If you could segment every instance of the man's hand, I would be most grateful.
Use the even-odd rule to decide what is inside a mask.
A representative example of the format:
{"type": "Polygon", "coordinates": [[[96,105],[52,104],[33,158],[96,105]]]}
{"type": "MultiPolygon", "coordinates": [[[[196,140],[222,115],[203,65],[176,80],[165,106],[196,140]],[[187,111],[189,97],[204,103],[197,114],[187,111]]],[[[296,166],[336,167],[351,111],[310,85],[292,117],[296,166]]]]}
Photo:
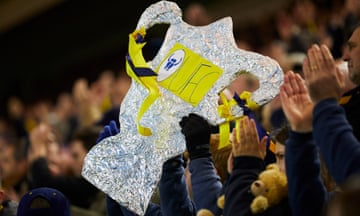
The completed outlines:
{"type": "Polygon", "coordinates": [[[311,100],[306,87],[304,81],[299,74],[294,74],[291,70],[285,74],[283,85],[280,88],[280,96],[283,110],[292,130],[298,132],[308,132],[312,131],[312,114],[314,105],[311,100]]]}
{"type": "Polygon", "coordinates": [[[307,86],[312,100],[315,105],[322,100],[329,98],[339,99],[344,85],[344,76],[336,65],[336,63],[329,50],[324,44],[320,48],[318,45],[314,45],[308,49],[308,57],[304,61],[303,66],[303,70],[305,78],[305,82],[307,86]]]}

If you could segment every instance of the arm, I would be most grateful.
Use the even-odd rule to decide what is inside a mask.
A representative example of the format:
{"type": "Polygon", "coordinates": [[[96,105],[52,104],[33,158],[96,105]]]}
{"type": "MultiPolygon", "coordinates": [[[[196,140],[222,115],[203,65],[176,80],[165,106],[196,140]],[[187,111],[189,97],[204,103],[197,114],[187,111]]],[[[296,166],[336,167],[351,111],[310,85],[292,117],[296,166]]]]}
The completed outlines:
{"type": "Polygon", "coordinates": [[[288,185],[289,203],[291,207],[293,216],[300,215],[321,215],[324,205],[326,202],[326,188],[325,188],[320,175],[320,163],[318,155],[318,151],[316,147],[311,133],[298,133],[291,131],[289,138],[286,143],[286,154],[285,158],[286,168],[286,172],[288,180],[288,185]]]}
{"type": "Polygon", "coordinates": [[[259,173],[265,169],[265,165],[262,159],[250,156],[240,156],[234,158],[233,166],[233,170],[230,176],[227,181],[225,189],[225,199],[224,216],[231,215],[252,215],[250,208],[250,205],[254,197],[250,191],[250,187],[253,182],[258,178],[259,173]]]}
{"type": "Polygon", "coordinates": [[[201,158],[190,161],[191,182],[194,201],[196,204],[197,209],[207,209],[214,213],[214,215],[221,215],[221,210],[216,206],[217,200],[221,193],[222,185],[220,181],[220,177],[215,173],[215,169],[212,161],[210,157],[208,158],[201,158]]]}
{"type": "Polygon", "coordinates": [[[316,143],[320,148],[326,164],[336,181],[340,184],[351,175],[359,172],[360,150],[359,142],[354,136],[351,126],[347,122],[345,114],[343,110],[337,103],[341,96],[343,87],[345,82],[344,76],[340,71],[335,62],[329,50],[325,45],[321,46],[313,45],[308,51],[308,57],[304,62],[303,67],[304,73],[311,98],[315,105],[313,122],[314,130],[314,136],[316,143]]]}
{"type": "Polygon", "coordinates": [[[289,134],[289,138],[286,143],[285,155],[286,171],[288,180],[289,200],[293,215],[320,215],[322,211],[325,201],[325,197],[326,191],[320,176],[320,163],[318,155],[318,151],[314,143],[312,135],[312,119],[313,105],[304,82],[300,76],[295,74],[291,70],[284,76],[284,83],[281,87],[280,94],[283,109],[289,123],[291,129],[289,134]]]}
{"type": "Polygon", "coordinates": [[[159,185],[160,196],[161,210],[164,215],[170,215],[177,216],[175,215],[184,216],[190,216],[196,214],[196,210],[189,197],[184,174],[184,162],[181,156],[177,156],[171,159],[170,159],[164,163],[163,168],[162,176],[159,185]]]}
{"type": "Polygon", "coordinates": [[[189,116],[183,117],[180,123],[182,130],[182,132],[185,136],[187,149],[189,153],[190,161],[189,169],[191,174],[191,179],[192,193],[197,210],[206,209],[210,211],[215,215],[221,215],[221,209],[217,207],[217,199],[219,198],[222,188],[220,177],[215,172],[215,168],[211,158],[210,147],[210,139],[211,127],[205,119],[195,114],[190,114],[189,116]]]}
{"type": "Polygon", "coordinates": [[[233,148],[232,153],[234,157],[234,166],[227,183],[225,190],[225,199],[224,216],[229,215],[252,215],[250,208],[251,203],[254,197],[250,191],[251,184],[258,178],[258,174],[265,169],[264,159],[266,148],[267,137],[264,137],[260,142],[259,140],[255,122],[252,118],[250,121],[246,115],[240,121],[239,126],[240,124],[239,130],[233,129],[233,148]]]}
{"type": "Polygon", "coordinates": [[[360,172],[360,144],[354,135],[351,127],[348,123],[344,111],[337,103],[335,99],[322,100],[315,108],[314,113],[314,138],[322,153],[324,160],[336,182],[339,184],[343,183],[350,175],[360,172]]]}

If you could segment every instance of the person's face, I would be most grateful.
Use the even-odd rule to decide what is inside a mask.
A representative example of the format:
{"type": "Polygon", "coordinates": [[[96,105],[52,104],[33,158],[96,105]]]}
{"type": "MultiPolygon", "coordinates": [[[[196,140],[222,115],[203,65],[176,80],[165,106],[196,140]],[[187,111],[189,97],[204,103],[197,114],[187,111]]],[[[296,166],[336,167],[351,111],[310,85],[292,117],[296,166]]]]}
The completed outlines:
{"type": "Polygon", "coordinates": [[[78,140],[75,140],[71,142],[70,148],[71,154],[74,164],[74,169],[75,175],[81,175],[82,168],[84,159],[87,153],[86,149],[83,146],[82,142],[78,140]]]}
{"type": "Polygon", "coordinates": [[[358,27],[353,33],[347,43],[347,47],[345,48],[343,56],[343,60],[348,62],[349,76],[351,81],[358,85],[360,84],[360,27],[358,27]]]}
{"type": "Polygon", "coordinates": [[[16,170],[16,161],[14,157],[14,148],[13,148],[9,146],[3,146],[0,152],[0,170],[2,179],[4,186],[11,184],[12,180],[15,176],[16,170]]]}
{"type": "Polygon", "coordinates": [[[276,162],[279,167],[281,171],[281,172],[286,173],[285,166],[285,145],[281,144],[277,142],[276,143],[276,162]]]}

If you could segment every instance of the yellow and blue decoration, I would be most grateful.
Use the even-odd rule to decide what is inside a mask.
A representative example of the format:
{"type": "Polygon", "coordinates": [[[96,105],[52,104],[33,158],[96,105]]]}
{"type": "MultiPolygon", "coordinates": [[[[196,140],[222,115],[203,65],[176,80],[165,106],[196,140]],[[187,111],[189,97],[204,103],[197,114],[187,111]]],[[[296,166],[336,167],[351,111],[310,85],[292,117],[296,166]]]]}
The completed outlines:
{"type": "Polygon", "coordinates": [[[161,94],[159,87],[160,85],[193,106],[197,106],[214,84],[220,77],[223,72],[221,68],[212,63],[181,44],[177,42],[172,48],[156,70],[157,72],[153,71],[146,62],[142,53],[142,49],[145,45],[144,39],[146,32],[144,28],[135,31],[129,35],[129,44],[128,53],[126,57],[126,66],[127,74],[136,81],[143,86],[149,91],[149,95],[144,100],[140,108],[136,118],[137,128],[140,134],[144,136],[148,136],[152,135],[151,129],[141,126],[140,121],[143,115],[161,94]]]}

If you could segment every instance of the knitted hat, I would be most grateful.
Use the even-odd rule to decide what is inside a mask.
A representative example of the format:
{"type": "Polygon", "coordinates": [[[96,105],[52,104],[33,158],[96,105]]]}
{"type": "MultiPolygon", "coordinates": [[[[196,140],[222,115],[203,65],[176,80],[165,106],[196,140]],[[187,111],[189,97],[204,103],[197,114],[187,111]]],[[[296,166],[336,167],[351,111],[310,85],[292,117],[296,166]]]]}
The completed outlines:
{"type": "Polygon", "coordinates": [[[31,190],[24,195],[21,199],[18,206],[17,216],[70,216],[70,208],[69,203],[66,197],[61,192],[57,190],[52,188],[42,187],[43,188],[38,188],[31,190]]]}

